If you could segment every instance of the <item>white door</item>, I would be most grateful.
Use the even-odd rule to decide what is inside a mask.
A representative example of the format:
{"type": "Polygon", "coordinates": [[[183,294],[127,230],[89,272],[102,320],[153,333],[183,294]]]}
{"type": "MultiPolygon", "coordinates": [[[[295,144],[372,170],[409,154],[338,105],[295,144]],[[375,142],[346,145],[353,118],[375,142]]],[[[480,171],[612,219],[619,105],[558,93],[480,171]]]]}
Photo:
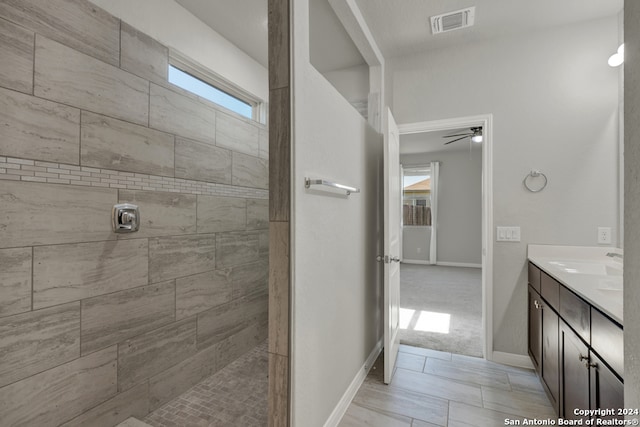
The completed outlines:
{"type": "Polygon", "coordinates": [[[400,283],[400,213],[401,205],[400,194],[401,190],[399,152],[399,131],[391,112],[387,107],[386,113],[388,125],[387,132],[384,139],[384,287],[384,382],[388,385],[391,381],[399,349],[399,335],[400,283]]]}

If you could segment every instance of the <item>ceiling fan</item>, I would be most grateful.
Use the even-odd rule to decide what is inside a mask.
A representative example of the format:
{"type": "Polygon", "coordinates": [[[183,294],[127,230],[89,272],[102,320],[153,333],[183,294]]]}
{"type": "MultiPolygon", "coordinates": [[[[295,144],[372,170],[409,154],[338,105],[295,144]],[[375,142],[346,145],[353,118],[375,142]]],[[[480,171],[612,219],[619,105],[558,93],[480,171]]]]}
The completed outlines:
{"type": "Polygon", "coordinates": [[[471,127],[470,130],[472,132],[461,134],[456,134],[443,136],[443,138],[461,137],[456,139],[445,142],[444,146],[445,145],[470,137],[471,137],[471,141],[478,143],[482,142],[483,140],[482,127],[471,127]]]}

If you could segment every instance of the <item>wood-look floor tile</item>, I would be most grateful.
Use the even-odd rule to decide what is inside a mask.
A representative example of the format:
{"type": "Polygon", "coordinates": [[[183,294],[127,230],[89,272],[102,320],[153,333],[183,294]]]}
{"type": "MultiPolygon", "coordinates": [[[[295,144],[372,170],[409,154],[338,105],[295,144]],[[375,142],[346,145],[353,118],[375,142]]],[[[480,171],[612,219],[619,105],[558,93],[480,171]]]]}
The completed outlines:
{"type": "Polygon", "coordinates": [[[453,354],[451,360],[461,367],[477,368],[487,370],[519,374],[526,375],[535,376],[535,371],[528,369],[512,366],[496,363],[482,358],[463,355],[453,354]]]}
{"type": "Polygon", "coordinates": [[[412,422],[411,427],[440,427],[440,426],[420,420],[414,419],[412,422]]]}
{"type": "Polygon", "coordinates": [[[519,391],[531,391],[540,393],[544,393],[544,390],[538,376],[524,375],[511,373],[507,373],[511,386],[512,390],[519,391]]]}
{"type": "Polygon", "coordinates": [[[485,408],[516,415],[523,416],[530,418],[546,418],[548,417],[555,418],[555,413],[545,393],[541,393],[517,391],[505,391],[482,386],[482,391],[483,405],[485,408]]]}
{"type": "Polygon", "coordinates": [[[493,410],[464,404],[459,402],[451,401],[449,407],[449,412],[448,427],[492,427],[504,425],[505,419],[522,420],[523,418],[515,415],[511,415],[493,410]]]}
{"type": "Polygon", "coordinates": [[[423,372],[424,367],[425,365],[426,357],[404,352],[399,352],[396,362],[396,367],[419,372],[423,372]]]}
{"type": "Polygon", "coordinates": [[[408,417],[415,418],[442,426],[446,425],[448,413],[448,400],[437,398],[420,393],[378,383],[370,383],[364,383],[353,400],[355,404],[388,414],[401,414],[408,417]]]}
{"type": "Polygon", "coordinates": [[[357,405],[350,405],[347,411],[339,424],[339,427],[359,427],[363,426],[382,427],[411,427],[411,418],[395,415],[385,414],[357,405]]]}
{"type": "Polygon", "coordinates": [[[482,406],[482,399],[480,387],[456,382],[440,377],[428,374],[420,373],[398,368],[391,382],[391,386],[405,389],[432,396],[446,399],[455,400],[477,406],[482,406]]]}
{"type": "Polygon", "coordinates": [[[414,347],[401,344],[399,348],[399,352],[408,353],[416,355],[445,360],[452,360],[452,354],[448,352],[444,352],[440,351],[423,348],[414,347]]]}
{"type": "Polygon", "coordinates": [[[483,385],[505,390],[511,390],[509,379],[506,373],[502,372],[494,372],[462,367],[450,362],[428,357],[424,369],[424,373],[435,375],[457,381],[480,386],[483,385]]]}

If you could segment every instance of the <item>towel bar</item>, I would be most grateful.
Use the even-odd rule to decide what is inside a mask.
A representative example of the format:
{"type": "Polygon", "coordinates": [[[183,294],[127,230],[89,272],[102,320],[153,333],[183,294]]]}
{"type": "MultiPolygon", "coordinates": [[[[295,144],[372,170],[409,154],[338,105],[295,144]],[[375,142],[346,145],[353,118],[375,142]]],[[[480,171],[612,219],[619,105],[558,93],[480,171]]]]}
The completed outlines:
{"type": "Polygon", "coordinates": [[[305,188],[309,188],[313,185],[319,185],[331,187],[340,189],[346,191],[346,195],[350,195],[352,193],[359,193],[361,189],[333,182],[327,180],[321,179],[315,179],[305,178],[305,188]]]}

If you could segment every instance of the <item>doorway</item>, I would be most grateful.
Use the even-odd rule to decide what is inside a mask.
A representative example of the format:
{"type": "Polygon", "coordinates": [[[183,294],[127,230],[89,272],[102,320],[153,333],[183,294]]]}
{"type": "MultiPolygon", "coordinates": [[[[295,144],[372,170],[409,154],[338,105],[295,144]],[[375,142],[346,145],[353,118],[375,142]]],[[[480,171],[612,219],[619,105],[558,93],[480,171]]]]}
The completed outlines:
{"type": "MultiPolygon", "coordinates": [[[[481,127],[483,136],[481,144],[466,150],[469,157],[477,156],[480,169],[477,188],[480,192],[479,222],[480,232],[479,257],[472,259],[467,258],[468,262],[452,262],[448,260],[442,244],[433,246],[425,239],[418,238],[422,245],[411,250],[405,244],[408,236],[403,229],[401,280],[407,286],[414,286],[414,290],[407,288],[407,292],[417,292],[416,288],[425,290],[426,300],[436,304],[440,309],[417,309],[413,306],[409,307],[401,307],[400,320],[401,326],[409,330],[432,329],[432,338],[451,330],[452,323],[451,316],[436,297],[444,295],[435,288],[429,289],[436,282],[419,283],[423,277],[438,279],[446,276],[459,284],[475,281],[480,287],[480,292],[472,293],[453,294],[445,297],[452,302],[458,302],[467,297],[466,305],[480,309],[481,327],[476,326],[477,330],[464,332],[470,339],[480,334],[473,351],[464,345],[453,347],[460,348],[460,352],[492,359],[492,313],[491,309],[492,293],[492,188],[491,178],[492,120],[491,114],[442,120],[398,125],[401,139],[412,138],[419,134],[432,133],[439,137],[450,134],[467,133],[472,128],[481,127]],[[430,254],[437,247],[441,247],[440,254],[430,254]],[[419,254],[423,255],[418,259],[411,259],[419,254]]],[[[440,160],[437,154],[433,156],[419,157],[414,155],[408,156],[414,161],[406,161],[402,168],[429,171],[429,184],[433,186],[433,167],[427,168],[440,160]]],[[[422,212],[423,218],[416,221],[434,221],[429,225],[423,224],[431,230],[419,230],[425,235],[431,236],[441,229],[437,217],[439,209],[433,210],[440,200],[420,202],[415,201],[414,205],[429,205],[432,210],[429,214],[422,212]]],[[[451,143],[469,146],[469,138],[451,143]]],[[[450,213],[442,218],[446,221],[451,220],[455,215],[450,213]]],[[[405,209],[412,213],[411,208],[403,208],[403,218],[405,209]]],[[[427,346],[428,339],[420,346],[427,346]]],[[[442,146],[448,139],[442,139],[442,146]]],[[[416,212],[424,208],[414,208],[416,212]]],[[[439,184],[434,192],[438,193],[439,184]]],[[[465,150],[459,150],[462,155],[465,150]]],[[[457,310],[452,307],[449,311],[457,310]]],[[[435,177],[436,181],[442,177],[435,177]]],[[[463,251],[469,248],[463,247],[463,251]]]]}

